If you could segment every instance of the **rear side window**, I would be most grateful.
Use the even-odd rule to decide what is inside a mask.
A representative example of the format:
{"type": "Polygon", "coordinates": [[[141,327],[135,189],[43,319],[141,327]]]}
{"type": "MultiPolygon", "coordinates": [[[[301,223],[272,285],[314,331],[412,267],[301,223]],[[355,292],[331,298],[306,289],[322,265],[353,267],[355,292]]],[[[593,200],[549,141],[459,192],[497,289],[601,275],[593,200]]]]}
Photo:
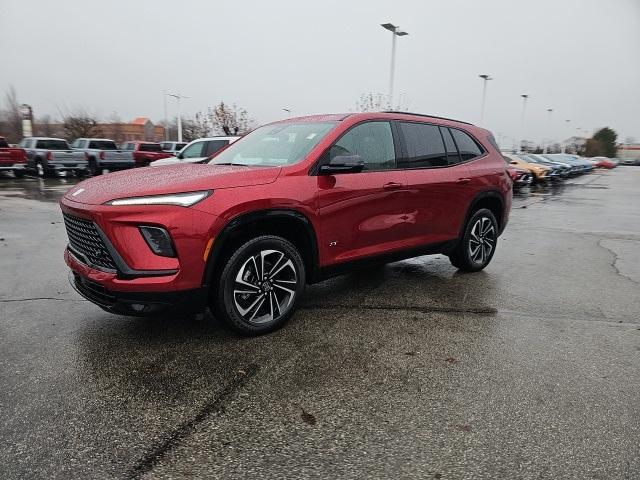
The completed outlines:
{"type": "Polygon", "coordinates": [[[389,122],[375,121],[377,122],[367,122],[356,126],[350,130],[331,147],[329,151],[330,160],[335,157],[344,155],[346,156],[357,155],[361,157],[364,163],[364,171],[370,171],[392,169],[396,167],[395,155],[395,151],[392,131],[389,122]]]}
{"type": "Polygon", "coordinates": [[[451,129],[452,134],[455,141],[457,145],[460,155],[462,161],[467,161],[479,156],[482,155],[482,151],[475,141],[467,134],[465,132],[455,129],[451,129]]]}
{"type": "Polygon", "coordinates": [[[204,157],[205,143],[207,143],[203,141],[199,141],[191,144],[185,149],[181,153],[183,158],[195,158],[204,157]]]}
{"type": "Polygon", "coordinates": [[[116,150],[117,148],[115,142],[111,141],[91,141],[90,140],[88,149],[110,150],[116,150]]]}
{"type": "Polygon", "coordinates": [[[406,143],[407,149],[407,158],[402,160],[400,164],[401,168],[421,168],[441,166],[447,166],[447,156],[443,140],[438,127],[434,125],[416,123],[400,122],[399,126],[406,143]]]}
{"type": "Polygon", "coordinates": [[[36,149],[53,150],[68,150],[69,147],[66,141],[62,140],[57,140],[54,139],[50,140],[38,140],[36,145],[36,149]]]}
{"type": "Polygon", "coordinates": [[[228,145],[229,141],[227,140],[213,140],[207,142],[207,146],[206,151],[205,151],[203,156],[209,156],[217,152],[222,148],[228,145]]]}
{"type": "Polygon", "coordinates": [[[154,143],[142,143],[144,144],[140,144],[139,150],[141,151],[154,152],[161,152],[162,150],[160,144],[154,143]]]}
{"type": "Polygon", "coordinates": [[[461,160],[458,151],[454,142],[449,128],[444,127],[440,127],[444,142],[447,155],[447,161],[449,165],[454,165],[460,163],[461,160]]]}

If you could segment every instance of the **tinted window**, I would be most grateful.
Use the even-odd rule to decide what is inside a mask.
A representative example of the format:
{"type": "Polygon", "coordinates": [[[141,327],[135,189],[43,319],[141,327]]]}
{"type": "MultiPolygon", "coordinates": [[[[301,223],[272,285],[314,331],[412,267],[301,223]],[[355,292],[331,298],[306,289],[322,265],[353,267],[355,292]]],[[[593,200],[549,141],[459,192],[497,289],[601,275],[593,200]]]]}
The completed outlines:
{"type": "MultiPolygon", "coordinates": [[[[0,148],[9,148],[9,144],[8,143],[4,138],[0,138],[0,148]]],[[[22,146],[22,141],[21,144],[22,146]]]]}
{"type": "Polygon", "coordinates": [[[163,142],[165,143],[161,143],[161,147],[163,151],[172,150],[172,143],[170,142],[163,142]]]}
{"type": "Polygon", "coordinates": [[[38,140],[36,146],[37,149],[54,150],[68,150],[69,147],[66,141],[62,140],[57,140],[54,139],[50,140],[38,140]]]}
{"type": "Polygon", "coordinates": [[[443,137],[447,154],[447,160],[449,165],[459,164],[461,160],[449,129],[445,127],[439,127],[443,137]]]}
{"type": "Polygon", "coordinates": [[[187,145],[187,143],[176,143],[175,146],[175,150],[179,151],[187,145]]]}
{"type": "Polygon", "coordinates": [[[156,143],[142,143],[144,144],[140,144],[139,150],[141,151],[156,152],[161,152],[162,150],[160,144],[156,143]]]}
{"type": "Polygon", "coordinates": [[[87,147],[91,149],[108,150],[116,150],[117,148],[115,142],[111,141],[91,141],[89,143],[89,147],[87,147]]]}
{"type": "Polygon", "coordinates": [[[406,142],[408,158],[403,160],[401,166],[405,168],[421,168],[447,165],[447,158],[443,141],[438,126],[416,123],[400,122],[400,128],[406,142]]]}
{"type": "Polygon", "coordinates": [[[451,129],[452,134],[458,148],[462,161],[466,161],[474,158],[481,155],[482,152],[474,140],[467,134],[459,130],[451,129]]]}
{"type": "Polygon", "coordinates": [[[396,167],[394,145],[391,127],[388,122],[367,122],[353,128],[348,132],[335,144],[330,148],[329,155],[330,160],[339,155],[359,155],[365,163],[364,170],[373,170],[392,169],[396,167]]]}
{"type": "Polygon", "coordinates": [[[206,142],[207,146],[204,156],[209,156],[215,153],[227,145],[228,145],[229,141],[227,140],[214,140],[206,142]]]}

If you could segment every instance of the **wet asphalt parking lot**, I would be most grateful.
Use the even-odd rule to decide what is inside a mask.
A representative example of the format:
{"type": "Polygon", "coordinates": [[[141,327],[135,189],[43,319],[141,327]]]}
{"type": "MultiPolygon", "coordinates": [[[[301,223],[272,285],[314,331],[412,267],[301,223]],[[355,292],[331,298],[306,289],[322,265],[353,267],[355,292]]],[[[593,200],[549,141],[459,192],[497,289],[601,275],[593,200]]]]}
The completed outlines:
{"type": "Polygon", "coordinates": [[[515,197],[511,220],[486,271],[459,275],[444,256],[421,257],[339,277],[308,288],[303,307],[282,330],[270,335],[251,339],[236,337],[212,319],[135,319],[111,315],[79,297],[69,285],[62,253],[67,241],[57,200],[76,180],[0,177],[0,474],[0,478],[430,478],[439,479],[506,478],[640,479],[640,167],[620,167],[571,180],[563,187],[525,191],[515,197]]]}

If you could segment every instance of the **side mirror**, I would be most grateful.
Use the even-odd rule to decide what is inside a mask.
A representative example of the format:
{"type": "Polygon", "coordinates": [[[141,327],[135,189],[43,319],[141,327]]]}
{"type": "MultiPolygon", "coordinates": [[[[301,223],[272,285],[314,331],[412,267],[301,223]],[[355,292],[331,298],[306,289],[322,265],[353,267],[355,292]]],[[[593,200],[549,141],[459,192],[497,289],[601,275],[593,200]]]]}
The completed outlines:
{"type": "Polygon", "coordinates": [[[176,159],[177,158],[182,160],[184,157],[182,153],[177,153],[176,155],[176,159]]]}
{"type": "Polygon", "coordinates": [[[320,171],[321,175],[329,175],[345,173],[356,173],[361,172],[364,168],[364,162],[359,155],[339,155],[332,158],[328,164],[321,166],[320,171]]]}

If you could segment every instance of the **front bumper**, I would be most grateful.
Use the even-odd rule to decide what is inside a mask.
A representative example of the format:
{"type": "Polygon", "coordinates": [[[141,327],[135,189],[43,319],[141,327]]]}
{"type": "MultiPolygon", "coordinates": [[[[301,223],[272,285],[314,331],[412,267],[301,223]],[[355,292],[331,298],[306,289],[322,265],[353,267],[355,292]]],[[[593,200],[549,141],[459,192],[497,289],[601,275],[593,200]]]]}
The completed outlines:
{"type": "Polygon", "coordinates": [[[69,278],[70,284],[81,296],[110,313],[132,316],[146,317],[166,313],[196,313],[204,311],[207,306],[208,291],[205,287],[189,290],[166,292],[129,292],[109,290],[102,285],[73,271],[69,271],[69,278]]]}
{"type": "Polygon", "coordinates": [[[0,166],[0,171],[23,171],[26,169],[26,165],[23,163],[19,163],[15,164],[15,163],[11,165],[4,165],[0,166]]]}

